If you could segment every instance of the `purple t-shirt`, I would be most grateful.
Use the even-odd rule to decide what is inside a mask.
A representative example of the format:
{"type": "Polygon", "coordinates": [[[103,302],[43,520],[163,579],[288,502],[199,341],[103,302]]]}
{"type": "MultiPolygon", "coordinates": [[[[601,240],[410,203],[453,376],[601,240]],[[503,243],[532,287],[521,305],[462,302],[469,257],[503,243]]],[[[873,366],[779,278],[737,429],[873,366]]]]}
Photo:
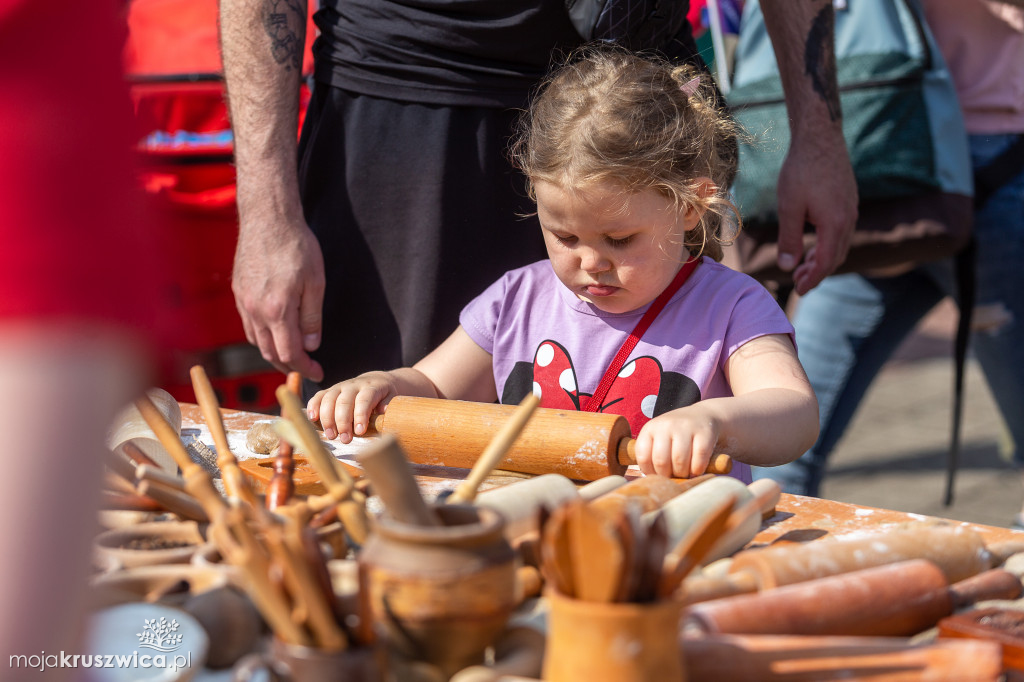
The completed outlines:
{"type": "MultiPolygon", "coordinates": [[[[543,260],[505,274],[463,309],[459,322],[472,339],[493,357],[494,380],[502,403],[518,403],[531,389],[540,393],[543,406],[578,411],[581,399],[592,395],[617,352],[649,306],[625,313],[607,313],[578,298],[557,279],[549,261],[543,260]]],[[[705,258],[648,328],[610,388],[599,410],[626,416],[634,436],[649,418],[703,399],[732,395],[723,371],[728,357],[746,342],[766,334],[793,334],[792,324],[764,287],[748,276],[705,258]]],[[[750,482],[749,466],[737,462],[731,475],[750,482]]]]}

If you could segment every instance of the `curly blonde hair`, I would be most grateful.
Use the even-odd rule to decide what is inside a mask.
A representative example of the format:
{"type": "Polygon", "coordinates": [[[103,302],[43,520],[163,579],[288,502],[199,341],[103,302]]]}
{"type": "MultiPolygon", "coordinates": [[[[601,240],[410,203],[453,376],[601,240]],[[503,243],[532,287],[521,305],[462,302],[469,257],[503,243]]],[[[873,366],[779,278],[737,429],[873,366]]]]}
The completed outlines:
{"type": "Polygon", "coordinates": [[[738,127],[717,105],[717,93],[708,76],[689,66],[676,66],[657,56],[636,53],[611,45],[587,45],[571,53],[565,63],[541,83],[528,110],[524,112],[510,150],[511,161],[528,177],[530,196],[535,199],[534,184],[538,181],[550,182],[571,190],[606,181],[620,183],[627,194],[652,188],[673,201],[679,210],[691,205],[702,212],[698,225],[684,235],[684,245],[694,255],[704,254],[720,261],[723,245],[739,228],[741,218],[726,192],[735,174],[738,127]],[[714,186],[710,193],[701,192],[700,178],[709,178],[714,186]],[[725,238],[725,225],[733,225],[725,238]]]}

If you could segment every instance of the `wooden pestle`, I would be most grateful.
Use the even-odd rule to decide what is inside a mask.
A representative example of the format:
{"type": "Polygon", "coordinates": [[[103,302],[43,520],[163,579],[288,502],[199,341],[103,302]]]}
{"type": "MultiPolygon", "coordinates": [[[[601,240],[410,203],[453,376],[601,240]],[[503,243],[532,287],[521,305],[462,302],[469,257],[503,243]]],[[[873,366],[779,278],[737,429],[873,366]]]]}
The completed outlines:
{"type": "Polygon", "coordinates": [[[950,585],[941,569],[929,560],[913,559],[784,586],[752,594],[734,596],[689,606],[684,613],[684,630],[729,633],[762,634],[889,636],[910,636],[933,626],[956,608],[984,599],[1018,597],[1021,591],[1020,580],[1003,569],[993,569],[972,578],[950,585]]]}
{"type": "Polygon", "coordinates": [[[685,600],[690,603],[771,588],[911,559],[927,559],[939,566],[949,582],[959,581],[988,569],[993,565],[991,556],[984,546],[982,538],[975,530],[962,526],[944,526],[921,523],[909,527],[880,531],[848,539],[840,538],[819,540],[801,544],[784,544],[749,550],[737,554],[732,561],[727,578],[692,578],[685,583],[686,591],[685,600]]]}
{"type": "MultiPolygon", "coordinates": [[[[629,464],[635,464],[634,443],[627,420],[619,415],[538,408],[503,460],[501,469],[533,474],[558,473],[571,479],[591,481],[609,475],[621,475],[629,464]]],[[[371,422],[372,429],[379,433],[393,433],[399,437],[411,461],[416,463],[465,468],[471,468],[490,441],[518,406],[402,396],[396,396],[388,405],[384,414],[377,415],[371,422]]],[[[732,460],[728,455],[718,454],[712,460],[707,472],[722,474],[731,470],[732,460]]]]}
{"type": "Polygon", "coordinates": [[[356,459],[373,485],[373,489],[383,503],[386,511],[391,517],[400,522],[420,526],[442,526],[440,518],[427,504],[423,498],[404,452],[394,435],[386,434],[371,446],[356,455],[356,459]]]}
{"type": "Polygon", "coordinates": [[[161,512],[166,510],[165,506],[156,500],[148,496],[132,493],[124,493],[107,490],[103,490],[100,508],[104,510],[153,512],[161,512]]]}

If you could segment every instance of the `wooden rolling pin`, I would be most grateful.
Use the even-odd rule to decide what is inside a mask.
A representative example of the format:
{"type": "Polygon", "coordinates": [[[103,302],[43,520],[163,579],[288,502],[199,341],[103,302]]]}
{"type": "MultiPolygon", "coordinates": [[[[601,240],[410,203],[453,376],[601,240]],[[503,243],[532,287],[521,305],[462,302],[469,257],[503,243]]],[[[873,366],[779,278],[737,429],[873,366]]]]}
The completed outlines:
{"type": "Polygon", "coordinates": [[[683,615],[684,630],[729,633],[764,634],[887,636],[910,636],[932,627],[955,610],[984,599],[1015,599],[1021,595],[1021,581],[1004,569],[992,569],[950,586],[940,567],[927,560],[915,559],[785,586],[753,594],[734,596],[689,606],[683,615]]]}
{"type": "MultiPolygon", "coordinates": [[[[629,464],[636,464],[635,445],[627,420],[619,415],[538,408],[497,468],[532,474],[557,473],[575,480],[591,481],[610,475],[621,475],[629,464]]],[[[471,468],[495,434],[514,412],[518,406],[402,396],[398,396],[389,403],[385,413],[377,416],[371,421],[372,431],[396,434],[410,460],[417,463],[462,468],[471,468]]],[[[732,460],[727,454],[713,456],[708,473],[725,474],[731,470],[732,460]]]]}
{"type": "Polygon", "coordinates": [[[692,603],[748,592],[763,590],[872,567],[914,559],[926,559],[938,566],[950,583],[959,581],[991,568],[994,564],[992,555],[986,548],[980,533],[963,526],[942,526],[922,523],[907,527],[870,533],[851,538],[826,539],[800,544],[783,544],[745,551],[736,555],[725,578],[692,578],[685,583],[685,601],[692,603]]]}
{"type": "Polygon", "coordinates": [[[717,682],[749,682],[753,680],[782,682],[884,680],[888,682],[955,681],[988,681],[1000,679],[1003,670],[1001,648],[997,642],[971,639],[941,639],[927,643],[915,643],[904,637],[868,637],[777,635],[703,635],[683,638],[680,648],[688,680],[713,680],[717,682]]]}

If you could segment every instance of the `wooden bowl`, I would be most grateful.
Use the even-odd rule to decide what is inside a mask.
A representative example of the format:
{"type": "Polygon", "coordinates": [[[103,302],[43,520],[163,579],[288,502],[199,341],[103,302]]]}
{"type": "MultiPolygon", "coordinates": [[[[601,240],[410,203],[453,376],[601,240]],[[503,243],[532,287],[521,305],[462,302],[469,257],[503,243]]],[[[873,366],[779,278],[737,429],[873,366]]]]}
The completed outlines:
{"type": "Polygon", "coordinates": [[[133,526],[108,530],[101,533],[94,540],[94,561],[98,568],[108,571],[147,565],[174,564],[188,563],[201,545],[205,543],[205,525],[192,522],[167,521],[137,524],[133,526]]]}
{"type": "Polygon", "coordinates": [[[146,565],[110,572],[94,577],[90,582],[90,598],[95,609],[131,602],[143,602],[158,603],[179,607],[191,597],[213,589],[229,585],[231,581],[228,573],[220,568],[198,565],[180,564],[146,565]]]}

